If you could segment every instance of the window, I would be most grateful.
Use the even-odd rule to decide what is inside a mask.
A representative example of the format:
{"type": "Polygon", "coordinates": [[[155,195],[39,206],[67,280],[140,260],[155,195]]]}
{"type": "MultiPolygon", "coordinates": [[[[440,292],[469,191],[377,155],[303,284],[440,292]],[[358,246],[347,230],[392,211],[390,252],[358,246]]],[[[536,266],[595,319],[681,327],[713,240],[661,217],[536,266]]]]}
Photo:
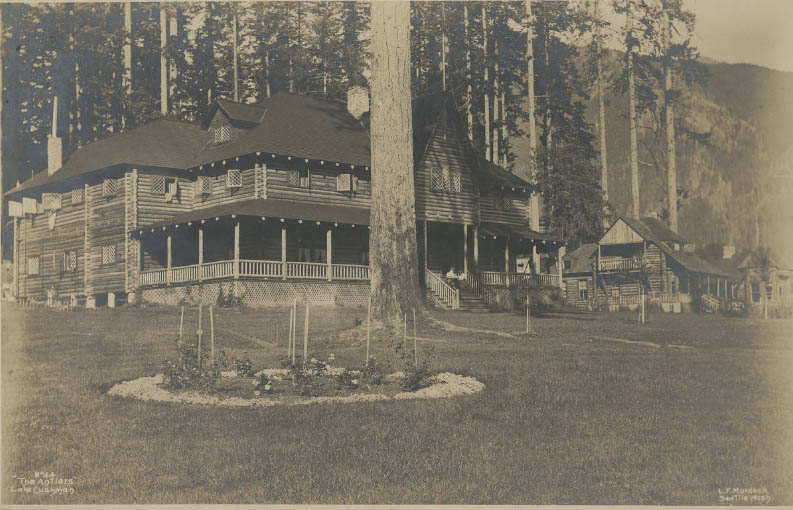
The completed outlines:
{"type": "Polygon", "coordinates": [[[287,182],[289,186],[297,187],[302,188],[310,188],[310,173],[308,169],[301,170],[289,170],[287,173],[287,182]]]}
{"type": "Polygon", "coordinates": [[[102,265],[108,265],[115,264],[117,260],[116,245],[106,245],[102,247],[102,265]]]}
{"type": "Polygon", "coordinates": [[[676,295],[678,291],[677,286],[677,282],[673,277],[670,281],[670,292],[672,295],[676,295]]]}
{"type": "Polygon", "coordinates": [[[343,191],[356,192],[358,187],[358,178],[356,175],[344,173],[337,176],[336,181],[336,185],[337,191],[343,191]]]}
{"type": "Polygon", "coordinates": [[[59,269],[63,272],[68,271],[75,271],[77,268],[77,250],[68,250],[63,252],[60,258],[60,265],[59,269]]]}
{"type": "Polygon", "coordinates": [[[752,282],[751,285],[752,302],[757,303],[760,301],[760,290],[759,283],[757,282],[752,282]]]}
{"type": "Polygon", "coordinates": [[[462,185],[461,182],[461,174],[458,172],[452,172],[447,165],[442,165],[439,167],[433,167],[431,170],[431,190],[444,191],[451,193],[460,193],[462,185]]]}
{"type": "Polygon", "coordinates": [[[156,176],[152,179],[151,186],[151,193],[154,195],[164,195],[166,192],[166,187],[165,178],[161,176],[156,176]]]}
{"type": "Polygon", "coordinates": [[[505,211],[511,209],[512,205],[512,199],[504,197],[500,197],[496,199],[496,207],[501,210],[505,211]]]}
{"type": "Polygon", "coordinates": [[[773,291],[773,287],[772,285],[768,285],[767,284],[766,289],[767,300],[770,301],[772,300],[773,291]]]}
{"type": "Polygon", "coordinates": [[[214,138],[214,143],[218,144],[230,141],[231,139],[231,130],[230,126],[226,125],[227,126],[221,126],[214,128],[213,132],[214,138]]]}
{"type": "Polygon", "coordinates": [[[197,186],[199,190],[202,195],[210,195],[212,192],[212,179],[207,176],[199,176],[197,182],[197,186]]]}
{"type": "Polygon", "coordinates": [[[29,257],[27,260],[27,275],[29,276],[40,275],[40,257],[29,257]]]}
{"type": "Polygon", "coordinates": [[[74,188],[76,189],[72,190],[71,195],[72,204],[78,204],[83,202],[84,200],[84,189],[82,188],[74,188]]]}
{"type": "Polygon", "coordinates": [[[568,269],[567,270],[571,269],[571,261],[569,260],[564,260],[564,269],[568,269]]]}
{"type": "Polygon", "coordinates": [[[585,281],[579,280],[578,283],[578,295],[579,299],[588,299],[588,293],[587,282],[585,281]]]}
{"type": "Polygon", "coordinates": [[[103,182],[102,194],[106,197],[111,197],[117,193],[117,189],[118,183],[116,179],[105,179],[103,182]]]}
{"type": "Polygon", "coordinates": [[[59,210],[61,207],[61,193],[42,193],[42,204],[44,210],[59,210]]]}
{"type": "Polygon", "coordinates": [[[242,177],[240,169],[228,169],[226,176],[226,188],[231,189],[242,188],[242,177]]]}

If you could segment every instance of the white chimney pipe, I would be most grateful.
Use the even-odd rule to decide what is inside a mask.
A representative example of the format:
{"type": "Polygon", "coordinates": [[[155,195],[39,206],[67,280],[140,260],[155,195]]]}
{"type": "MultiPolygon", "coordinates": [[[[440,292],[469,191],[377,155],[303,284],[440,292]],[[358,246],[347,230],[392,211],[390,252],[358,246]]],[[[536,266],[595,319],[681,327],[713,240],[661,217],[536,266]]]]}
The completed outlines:
{"type": "Polygon", "coordinates": [[[53,109],[52,134],[48,136],[47,143],[48,169],[48,175],[53,175],[62,165],[62,155],[63,151],[61,138],[57,136],[57,125],[58,103],[57,96],[55,96],[53,100],[53,109]]]}

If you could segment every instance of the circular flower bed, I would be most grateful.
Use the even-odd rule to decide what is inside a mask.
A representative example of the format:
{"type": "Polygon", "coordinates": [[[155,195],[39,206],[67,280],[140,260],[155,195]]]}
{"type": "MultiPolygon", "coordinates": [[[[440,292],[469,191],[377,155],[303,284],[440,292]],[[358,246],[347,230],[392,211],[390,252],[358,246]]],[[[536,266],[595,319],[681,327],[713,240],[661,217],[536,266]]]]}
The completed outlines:
{"type": "Polygon", "coordinates": [[[260,371],[252,377],[241,377],[235,372],[222,372],[215,391],[209,393],[190,389],[172,390],[165,387],[165,378],[162,374],[126,381],[115,385],[108,391],[109,395],[152,401],[212,405],[230,407],[268,407],[278,405],[304,405],[320,403],[341,403],[450,397],[477,393],[484,389],[484,384],[473,378],[450,373],[441,373],[432,376],[427,385],[415,391],[404,391],[402,382],[406,374],[399,372],[384,376],[382,384],[359,386],[357,372],[333,367],[327,367],[327,375],[335,378],[346,373],[351,374],[349,387],[331,390],[329,394],[313,396],[301,396],[290,378],[290,372],[286,369],[268,369],[260,371]]]}

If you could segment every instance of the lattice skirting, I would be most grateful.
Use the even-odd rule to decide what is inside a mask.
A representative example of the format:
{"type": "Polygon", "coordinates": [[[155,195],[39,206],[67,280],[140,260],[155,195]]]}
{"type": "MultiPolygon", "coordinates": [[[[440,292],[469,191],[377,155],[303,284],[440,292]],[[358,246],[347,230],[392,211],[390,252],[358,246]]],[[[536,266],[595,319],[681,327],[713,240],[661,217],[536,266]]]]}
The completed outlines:
{"type": "Polygon", "coordinates": [[[235,281],[218,281],[199,284],[189,284],[176,286],[140,289],[142,302],[176,305],[184,303],[191,304],[216,304],[222,291],[224,297],[236,296],[243,305],[254,307],[263,307],[282,306],[296,299],[301,303],[308,303],[314,305],[348,307],[363,307],[367,305],[370,291],[368,282],[287,281],[269,280],[248,280],[242,279],[235,281]]]}

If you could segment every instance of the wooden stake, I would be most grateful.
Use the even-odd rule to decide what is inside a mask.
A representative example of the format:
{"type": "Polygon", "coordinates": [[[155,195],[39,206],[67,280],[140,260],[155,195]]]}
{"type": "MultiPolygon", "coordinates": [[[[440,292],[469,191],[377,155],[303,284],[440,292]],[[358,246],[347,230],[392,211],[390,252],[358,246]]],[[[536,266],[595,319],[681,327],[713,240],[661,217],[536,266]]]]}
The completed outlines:
{"type": "Polygon", "coordinates": [[[307,302],[306,307],[305,315],[304,332],[304,337],[303,360],[303,366],[305,367],[307,359],[308,353],[309,326],[309,320],[310,308],[307,302]]]}
{"type": "Polygon", "coordinates": [[[178,344],[181,344],[182,339],[183,335],[183,331],[184,313],[184,306],[182,306],[181,309],[181,313],[179,329],[179,335],[178,344]]]}
{"type": "Polygon", "coordinates": [[[198,323],[197,336],[198,334],[198,359],[199,367],[201,367],[202,359],[201,345],[202,343],[202,309],[201,304],[199,304],[198,323]]]}
{"type": "Polygon", "coordinates": [[[214,365],[215,359],[215,353],[214,332],[213,309],[214,308],[210,305],[210,322],[211,344],[211,351],[212,361],[214,365]]]}
{"type": "Polygon", "coordinates": [[[416,311],[414,307],[413,310],[413,318],[414,346],[414,355],[415,363],[416,369],[418,364],[417,357],[417,343],[416,322],[416,311]]]}
{"type": "Polygon", "coordinates": [[[296,361],[296,340],[295,336],[296,328],[296,318],[295,311],[294,308],[291,312],[291,316],[292,318],[290,334],[291,342],[291,350],[292,364],[294,365],[296,361]]]}
{"type": "Polygon", "coordinates": [[[368,302],[367,323],[366,351],[366,361],[365,366],[368,366],[368,361],[370,357],[370,333],[371,311],[371,295],[368,302]]]}

